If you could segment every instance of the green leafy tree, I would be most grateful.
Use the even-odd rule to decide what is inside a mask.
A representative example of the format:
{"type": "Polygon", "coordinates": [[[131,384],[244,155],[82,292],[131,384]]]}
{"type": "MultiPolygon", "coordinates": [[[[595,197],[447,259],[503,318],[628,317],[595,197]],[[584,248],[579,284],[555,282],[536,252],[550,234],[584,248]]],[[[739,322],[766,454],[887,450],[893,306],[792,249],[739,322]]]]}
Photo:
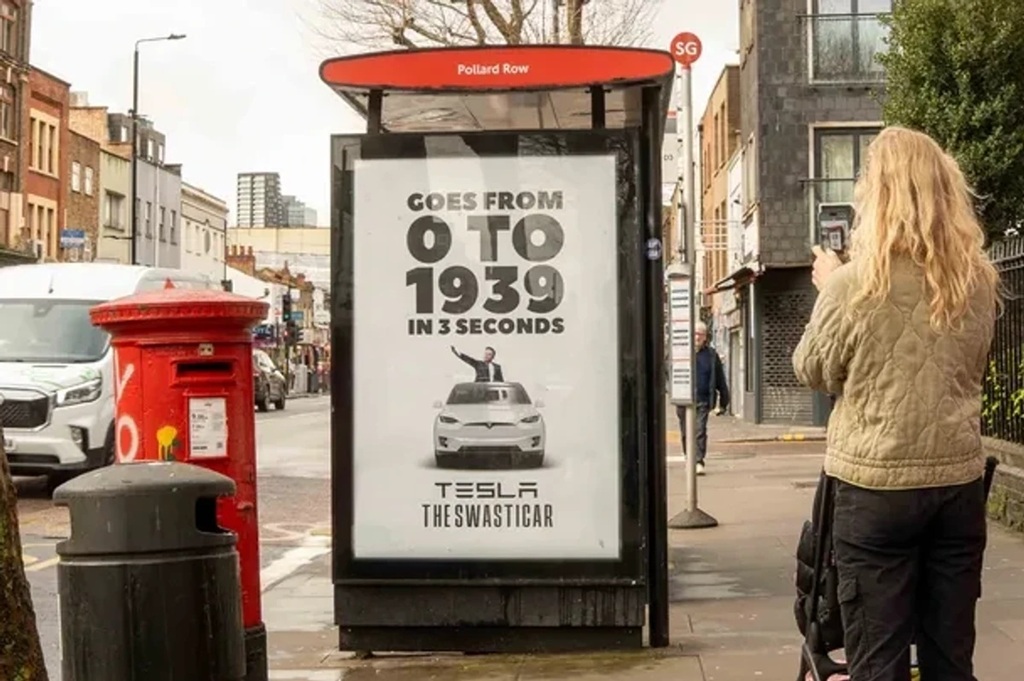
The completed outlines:
{"type": "Polygon", "coordinates": [[[16,495],[3,445],[3,429],[0,423],[0,681],[47,681],[47,672],[44,662],[28,583],[24,569],[18,524],[16,495]]]}
{"type": "Polygon", "coordinates": [[[892,15],[886,20],[890,27],[889,52],[879,58],[888,72],[883,115],[887,124],[898,124],[927,132],[945,146],[959,161],[979,197],[979,207],[990,238],[1000,238],[1024,225],[1024,0],[895,0],[892,15]]]}

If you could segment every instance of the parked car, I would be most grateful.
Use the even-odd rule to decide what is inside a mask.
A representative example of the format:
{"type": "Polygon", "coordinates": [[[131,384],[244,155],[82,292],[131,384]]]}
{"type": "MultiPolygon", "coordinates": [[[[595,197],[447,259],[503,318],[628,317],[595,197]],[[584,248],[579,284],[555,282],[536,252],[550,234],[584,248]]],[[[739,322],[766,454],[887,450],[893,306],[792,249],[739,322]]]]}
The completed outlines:
{"type": "Polygon", "coordinates": [[[545,453],[545,423],[538,409],[544,406],[541,402],[532,402],[524,387],[520,383],[473,382],[456,384],[444,403],[438,402],[433,406],[439,410],[434,422],[434,447],[436,465],[441,468],[481,468],[495,470],[542,467],[545,453]]]}
{"type": "Polygon", "coordinates": [[[262,350],[253,350],[253,372],[255,403],[257,409],[262,412],[268,411],[271,402],[277,410],[285,410],[287,390],[285,377],[278,369],[267,353],[262,350]]]}
{"type": "Polygon", "coordinates": [[[108,334],[90,323],[89,309],[97,304],[141,292],[162,289],[170,280],[176,288],[209,289],[217,287],[210,278],[177,270],[103,263],[59,263],[51,264],[30,264],[0,268],[0,422],[4,427],[4,445],[13,475],[47,476],[54,487],[77,474],[112,463],[116,456],[114,419],[115,393],[114,359],[108,334]]]}

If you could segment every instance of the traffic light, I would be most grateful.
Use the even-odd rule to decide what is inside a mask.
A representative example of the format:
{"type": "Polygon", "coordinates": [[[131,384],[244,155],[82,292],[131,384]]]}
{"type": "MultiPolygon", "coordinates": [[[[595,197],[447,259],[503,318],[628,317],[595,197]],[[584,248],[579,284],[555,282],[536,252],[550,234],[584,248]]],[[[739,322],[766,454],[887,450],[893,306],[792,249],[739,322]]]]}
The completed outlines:
{"type": "Polygon", "coordinates": [[[292,309],[292,302],[290,290],[282,296],[281,304],[282,316],[282,321],[287,324],[291,321],[292,309]]]}

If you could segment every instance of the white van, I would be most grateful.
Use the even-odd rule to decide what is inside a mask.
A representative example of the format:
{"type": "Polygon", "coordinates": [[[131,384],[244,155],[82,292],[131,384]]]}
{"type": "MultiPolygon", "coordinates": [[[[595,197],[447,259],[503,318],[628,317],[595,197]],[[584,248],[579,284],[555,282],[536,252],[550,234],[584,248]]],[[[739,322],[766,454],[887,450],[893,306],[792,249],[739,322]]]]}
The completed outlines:
{"type": "Polygon", "coordinates": [[[90,323],[89,309],[97,304],[143,291],[163,288],[169,279],[177,288],[207,289],[218,288],[209,278],[177,270],[102,263],[24,264],[0,269],[0,423],[3,427],[5,449],[13,475],[47,475],[53,485],[76,474],[114,462],[114,421],[113,358],[108,334],[90,323]]]}

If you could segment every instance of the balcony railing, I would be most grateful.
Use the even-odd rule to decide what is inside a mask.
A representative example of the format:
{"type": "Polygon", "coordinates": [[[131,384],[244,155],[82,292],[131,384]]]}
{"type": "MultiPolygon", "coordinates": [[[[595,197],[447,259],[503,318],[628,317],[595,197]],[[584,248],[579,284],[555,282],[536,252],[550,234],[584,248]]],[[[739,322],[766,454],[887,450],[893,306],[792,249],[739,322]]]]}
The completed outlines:
{"type": "Polygon", "coordinates": [[[887,41],[889,30],[882,20],[887,14],[815,14],[802,17],[808,22],[811,60],[809,77],[812,82],[857,83],[877,83],[885,81],[885,70],[877,58],[888,51],[887,41]]]}

